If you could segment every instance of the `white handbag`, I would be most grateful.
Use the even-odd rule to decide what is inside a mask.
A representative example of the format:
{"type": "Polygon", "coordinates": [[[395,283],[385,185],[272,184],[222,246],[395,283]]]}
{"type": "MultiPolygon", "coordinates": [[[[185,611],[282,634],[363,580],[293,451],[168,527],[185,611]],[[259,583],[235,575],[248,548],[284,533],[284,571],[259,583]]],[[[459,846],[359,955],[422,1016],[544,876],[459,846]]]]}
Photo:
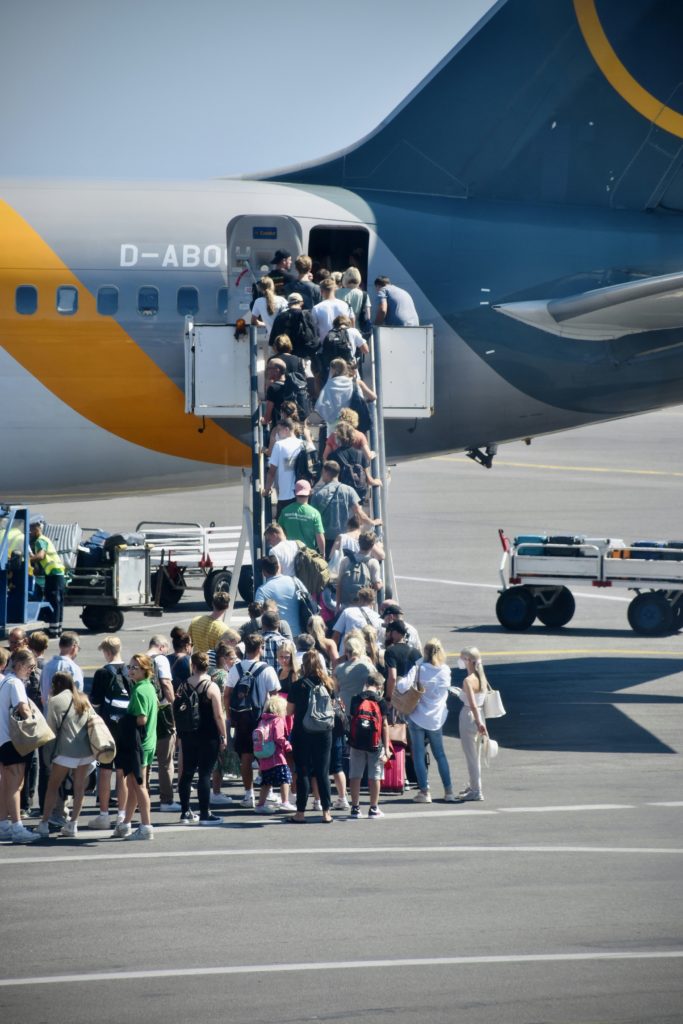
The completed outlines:
{"type": "Polygon", "coordinates": [[[484,716],[486,719],[503,717],[506,713],[499,691],[489,688],[486,692],[483,707],[484,716]]]}

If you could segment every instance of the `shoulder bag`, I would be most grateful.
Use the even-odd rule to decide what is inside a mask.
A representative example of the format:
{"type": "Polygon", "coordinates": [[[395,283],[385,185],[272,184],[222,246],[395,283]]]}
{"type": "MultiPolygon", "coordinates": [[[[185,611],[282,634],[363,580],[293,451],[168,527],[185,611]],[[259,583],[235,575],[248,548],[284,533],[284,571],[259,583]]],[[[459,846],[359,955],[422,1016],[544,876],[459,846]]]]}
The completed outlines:
{"type": "Polygon", "coordinates": [[[503,717],[506,713],[500,694],[498,691],[492,689],[489,684],[484,698],[483,711],[485,719],[503,717]]]}
{"type": "Polygon", "coordinates": [[[406,717],[413,713],[422,697],[426,689],[420,684],[420,669],[418,668],[417,674],[413,684],[406,691],[400,692],[395,688],[391,700],[392,707],[400,714],[406,717]]]}
{"type": "Polygon", "coordinates": [[[48,724],[44,716],[32,700],[28,698],[27,703],[29,711],[26,718],[19,718],[15,713],[15,707],[10,705],[9,728],[10,740],[19,754],[24,756],[55,739],[55,734],[48,724]]]}

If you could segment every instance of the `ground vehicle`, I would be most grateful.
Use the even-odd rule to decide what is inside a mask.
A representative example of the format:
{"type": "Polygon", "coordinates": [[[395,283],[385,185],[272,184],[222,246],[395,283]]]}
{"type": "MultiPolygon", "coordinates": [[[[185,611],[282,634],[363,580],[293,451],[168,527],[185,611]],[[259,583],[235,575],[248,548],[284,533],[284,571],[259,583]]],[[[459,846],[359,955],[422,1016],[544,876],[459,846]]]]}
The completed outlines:
{"type": "Polygon", "coordinates": [[[520,631],[528,629],[537,617],[546,627],[557,628],[566,625],[574,615],[575,603],[569,584],[583,584],[598,588],[625,588],[637,592],[628,608],[628,621],[633,630],[643,635],[657,635],[675,632],[683,627],[683,543],[667,541],[626,543],[605,538],[573,538],[574,543],[560,543],[557,537],[527,534],[512,541],[499,529],[503,552],[500,568],[502,587],[496,606],[497,619],[507,630],[520,631]]]}
{"type": "Polygon", "coordinates": [[[196,522],[143,521],[137,524],[136,531],[142,534],[149,549],[152,573],[151,590],[157,604],[166,610],[178,604],[191,580],[198,579],[207,607],[211,608],[213,593],[220,589],[229,591],[235,564],[240,563],[238,590],[244,601],[251,601],[253,594],[253,578],[252,565],[243,565],[240,550],[243,527],[220,527],[211,522],[207,528],[196,522]]]}

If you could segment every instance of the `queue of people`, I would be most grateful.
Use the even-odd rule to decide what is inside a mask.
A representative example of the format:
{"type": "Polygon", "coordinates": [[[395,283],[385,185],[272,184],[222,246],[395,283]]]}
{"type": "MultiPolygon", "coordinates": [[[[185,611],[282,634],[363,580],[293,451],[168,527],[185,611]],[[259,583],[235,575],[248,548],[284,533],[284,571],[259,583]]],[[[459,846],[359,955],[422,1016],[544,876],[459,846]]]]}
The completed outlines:
{"type": "MultiPolygon", "coordinates": [[[[484,702],[488,685],[478,651],[462,651],[463,681],[459,727],[470,782],[457,794],[442,739],[452,681],[441,642],[431,638],[424,646],[399,605],[388,599],[378,606],[385,553],[369,503],[370,493],[383,482],[372,475],[369,406],[377,397],[362,379],[362,364],[372,326],[372,304],[355,266],[337,277],[328,270],[314,282],[310,257],[299,255],[293,275],[291,254],[278,250],[271,273],[255,284],[251,323],[268,330],[274,353],[268,364],[262,423],[269,429],[264,495],[273,499],[274,520],[264,532],[265,554],[257,565],[261,581],[248,608],[249,619],[237,632],[224,622],[230,595],[214,593],[211,610],[165,636],[153,635],[146,650],[124,658],[120,636],[107,636],[98,645],[103,659],[86,697],[77,634],[61,631],[58,654],[47,659],[48,637],[42,633],[10,636],[10,651],[0,651],[0,837],[22,844],[59,833],[75,838],[86,793],[95,786],[96,812],[87,824],[126,841],[154,839],[153,812],[177,813],[180,825],[219,825],[227,808],[251,809],[258,814],[283,814],[291,824],[304,824],[309,803],[327,825],[340,810],[353,820],[362,818],[361,784],[367,778],[368,818],[381,818],[380,797],[384,787],[403,792],[407,765],[416,786],[415,803],[432,803],[427,750],[435,759],[446,802],[481,801],[481,738],[487,736],[484,702]],[[45,714],[55,740],[22,758],[9,739],[9,718],[28,714],[30,697],[45,714]],[[87,725],[93,713],[100,715],[116,743],[115,761],[95,767],[87,725]],[[150,770],[157,763],[159,807],[151,808],[150,770]],[[243,785],[243,796],[235,799],[222,791],[225,780],[243,785]],[[41,817],[35,830],[22,825],[22,814],[41,817]]],[[[411,296],[384,277],[376,279],[376,323],[411,325],[418,322],[411,296]]],[[[48,574],[54,560],[36,522],[33,561],[48,574]]]]}

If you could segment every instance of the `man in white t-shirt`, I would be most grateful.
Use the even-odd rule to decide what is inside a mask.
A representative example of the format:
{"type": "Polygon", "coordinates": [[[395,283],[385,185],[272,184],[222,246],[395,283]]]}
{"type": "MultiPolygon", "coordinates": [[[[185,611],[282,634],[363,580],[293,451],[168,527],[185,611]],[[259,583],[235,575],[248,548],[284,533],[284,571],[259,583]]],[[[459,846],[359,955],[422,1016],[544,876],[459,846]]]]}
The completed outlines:
{"type": "Polygon", "coordinates": [[[273,446],[263,492],[264,496],[269,496],[275,484],[278,496],[276,517],[278,517],[284,508],[295,500],[294,490],[296,481],[295,463],[302,446],[301,439],[294,435],[294,423],[289,417],[280,422],[282,436],[273,446]]]}
{"type": "Polygon", "coordinates": [[[323,341],[333,325],[334,319],[338,316],[348,317],[352,327],[355,323],[355,318],[351,307],[343,300],[335,298],[336,285],[333,279],[327,278],[320,284],[323,300],[314,306],[312,312],[317,329],[319,339],[323,341]]]}
{"type": "Polygon", "coordinates": [[[266,529],[264,535],[269,554],[274,555],[278,560],[282,574],[288,576],[295,576],[295,560],[299,547],[296,541],[286,539],[284,531],[278,524],[271,524],[266,529]]]}

